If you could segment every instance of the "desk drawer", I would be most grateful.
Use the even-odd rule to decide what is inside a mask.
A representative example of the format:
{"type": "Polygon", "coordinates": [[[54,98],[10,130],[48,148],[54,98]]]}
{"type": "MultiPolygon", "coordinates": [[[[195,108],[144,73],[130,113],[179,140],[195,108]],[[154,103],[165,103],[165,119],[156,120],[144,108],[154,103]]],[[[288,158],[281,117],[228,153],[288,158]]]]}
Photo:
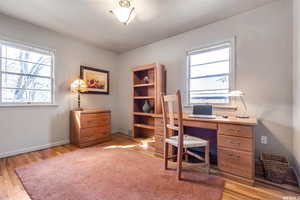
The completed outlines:
{"type": "MultiPolygon", "coordinates": [[[[208,122],[204,122],[192,120],[183,120],[183,126],[193,127],[200,128],[210,129],[217,130],[218,128],[217,123],[208,122]]],[[[162,130],[164,126],[163,121],[162,119],[155,119],[155,127],[158,128],[162,128],[162,130]]],[[[175,124],[177,124],[177,120],[175,120],[175,124]]]]}
{"type": "Polygon", "coordinates": [[[224,147],[239,150],[247,151],[252,152],[253,150],[253,140],[249,138],[235,137],[222,135],[218,135],[218,147],[224,147]]]}
{"type": "MultiPolygon", "coordinates": [[[[155,125],[155,137],[156,135],[159,136],[164,137],[164,128],[162,127],[156,127],[155,125]]],[[[168,135],[169,137],[174,135],[174,131],[170,129],[167,129],[168,133],[168,135]]]]}
{"type": "Polygon", "coordinates": [[[161,118],[156,118],[154,124],[155,122],[155,135],[158,135],[163,136],[164,134],[164,130],[163,126],[164,128],[163,121],[161,118]]]}
{"type": "Polygon", "coordinates": [[[161,118],[155,118],[155,126],[158,127],[163,127],[164,126],[163,119],[161,118]]]}
{"type": "Polygon", "coordinates": [[[155,135],[158,135],[163,136],[164,134],[164,129],[161,127],[159,127],[155,126],[155,135]]]}
{"type": "Polygon", "coordinates": [[[192,120],[183,120],[183,126],[185,126],[199,128],[209,129],[216,130],[218,129],[217,123],[207,122],[198,121],[192,120]]]}
{"type": "MultiPolygon", "coordinates": [[[[162,136],[157,136],[156,134],[155,139],[155,152],[163,155],[164,153],[164,137],[162,136]]],[[[173,151],[173,149],[172,145],[169,145],[169,156],[171,156],[173,151]]]]}
{"type": "Polygon", "coordinates": [[[253,134],[252,127],[248,126],[235,125],[231,124],[219,124],[219,131],[218,133],[222,135],[233,136],[249,138],[252,138],[253,136],[253,134]]]}
{"type": "Polygon", "coordinates": [[[231,150],[224,148],[218,148],[218,166],[220,170],[239,176],[251,179],[253,178],[254,171],[253,162],[254,164],[253,154],[248,152],[244,152],[235,150],[231,150]]]}
{"type": "Polygon", "coordinates": [[[159,153],[163,154],[164,150],[164,138],[163,136],[155,135],[155,151],[159,153]]]}
{"type": "Polygon", "coordinates": [[[164,137],[160,135],[155,135],[154,139],[155,137],[155,141],[157,144],[161,144],[160,145],[164,143],[164,137]]]}

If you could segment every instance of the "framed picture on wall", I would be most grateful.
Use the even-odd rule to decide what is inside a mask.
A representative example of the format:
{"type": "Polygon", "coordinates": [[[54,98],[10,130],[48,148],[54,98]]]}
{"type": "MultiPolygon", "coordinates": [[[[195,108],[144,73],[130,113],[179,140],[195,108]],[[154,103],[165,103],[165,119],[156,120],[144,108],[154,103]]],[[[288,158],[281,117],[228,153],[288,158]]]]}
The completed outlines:
{"type": "Polygon", "coordinates": [[[83,93],[92,94],[109,94],[109,71],[99,69],[85,66],[80,66],[80,78],[84,80],[86,82],[87,86],[87,91],[83,93]]]}

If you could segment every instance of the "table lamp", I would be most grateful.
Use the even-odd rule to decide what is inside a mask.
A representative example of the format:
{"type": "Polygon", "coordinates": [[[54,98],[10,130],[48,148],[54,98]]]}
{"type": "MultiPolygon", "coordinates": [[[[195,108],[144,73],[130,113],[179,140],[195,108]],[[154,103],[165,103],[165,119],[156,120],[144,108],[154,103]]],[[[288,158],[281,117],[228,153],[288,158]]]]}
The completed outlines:
{"type": "Polygon", "coordinates": [[[229,94],[230,97],[240,97],[240,99],[242,103],[244,108],[244,112],[236,115],[236,117],[241,118],[249,118],[247,107],[246,103],[243,97],[246,95],[241,91],[235,90],[236,91],[231,91],[229,94]]]}
{"type": "Polygon", "coordinates": [[[75,79],[77,80],[73,81],[70,88],[71,88],[71,92],[79,94],[78,95],[78,110],[82,110],[80,106],[80,93],[83,92],[87,91],[87,85],[85,81],[81,79],[75,79]]]}

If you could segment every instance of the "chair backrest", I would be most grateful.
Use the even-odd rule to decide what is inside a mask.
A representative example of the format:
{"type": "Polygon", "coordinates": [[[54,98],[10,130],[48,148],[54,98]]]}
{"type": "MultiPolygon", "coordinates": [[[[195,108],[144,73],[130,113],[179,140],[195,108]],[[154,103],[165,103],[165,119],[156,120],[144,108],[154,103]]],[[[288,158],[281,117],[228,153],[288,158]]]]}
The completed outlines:
{"type": "Polygon", "coordinates": [[[181,94],[179,90],[178,89],[175,95],[166,95],[162,94],[161,97],[161,101],[163,114],[164,132],[164,137],[167,138],[169,137],[168,131],[169,129],[173,131],[178,131],[179,141],[181,140],[182,143],[183,139],[183,124],[182,115],[183,117],[182,111],[181,94]]]}

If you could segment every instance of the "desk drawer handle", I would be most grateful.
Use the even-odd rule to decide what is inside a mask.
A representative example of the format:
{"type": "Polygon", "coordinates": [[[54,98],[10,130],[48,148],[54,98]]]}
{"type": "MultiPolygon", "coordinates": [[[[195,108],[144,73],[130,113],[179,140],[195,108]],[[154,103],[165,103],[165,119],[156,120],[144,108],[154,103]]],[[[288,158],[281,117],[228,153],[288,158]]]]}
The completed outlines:
{"type": "Polygon", "coordinates": [[[226,155],[228,155],[228,156],[233,158],[240,159],[240,156],[239,155],[235,155],[235,154],[230,153],[226,155]]]}
{"type": "Polygon", "coordinates": [[[232,132],[238,134],[236,133],[240,133],[240,130],[234,129],[228,129],[229,132],[232,132]]]}
{"type": "Polygon", "coordinates": [[[237,142],[230,140],[230,142],[233,146],[234,145],[240,146],[241,143],[239,142],[237,142]]]}

